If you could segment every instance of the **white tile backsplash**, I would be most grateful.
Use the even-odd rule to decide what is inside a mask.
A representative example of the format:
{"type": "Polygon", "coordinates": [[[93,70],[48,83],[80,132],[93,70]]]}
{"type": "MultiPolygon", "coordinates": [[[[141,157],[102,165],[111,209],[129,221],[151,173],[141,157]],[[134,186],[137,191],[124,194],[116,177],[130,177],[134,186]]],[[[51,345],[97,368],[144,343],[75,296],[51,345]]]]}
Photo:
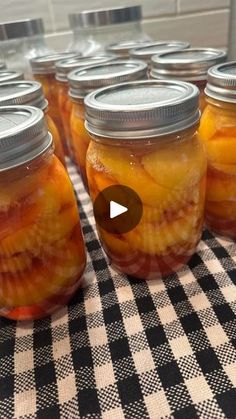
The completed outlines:
{"type": "Polygon", "coordinates": [[[144,22],[144,29],[154,38],[158,40],[172,39],[189,41],[192,46],[219,47],[223,47],[227,46],[229,13],[228,11],[223,10],[213,13],[213,12],[179,16],[171,18],[160,19],[157,21],[154,19],[144,22]]]}
{"type": "Polygon", "coordinates": [[[42,17],[45,23],[46,31],[50,34],[48,38],[50,44],[57,49],[62,49],[66,47],[71,36],[69,31],[68,14],[81,10],[107,7],[111,7],[141,3],[143,4],[144,25],[145,31],[151,35],[154,39],[186,39],[194,45],[227,46],[227,39],[229,8],[230,0],[119,0],[75,0],[0,0],[0,21],[21,19],[31,17],[42,17]]]}
{"type": "Polygon", "coordinates": [[[174,15],[176,12],[176,0],[144,0],[141,2],[139,1],[135,2],[131,0],[103,0],[101,4],[101,0],[91,0],[88,7],[88,0],[80,0],[80,2],[77,0],[49,0],[52,2],[55,18],[55,23],[58,30],[68,28],[68,14],[73,13],[79,12],[83,10],[90,9],[95,9],[103,7],[106,8],[120,6],[126,6],[138,3],[142,3],[143,7],[143,17],[149,17],[169,15],[174,15]]]}
{"type": "Polygon", "coordinates": [[[230,7],[229,6],[230,4],[230,0],[178,0],[179,7],[178,10],[180,14],[183,13],[190,12],[211,10],[230,7]]]}
{"type": "Polygon", "coordinates": [[[52,20],[52,16],[50,12],[50,7],[49,0],[0,0],[0,22],[9,21],[28,18],[42,17],[44,21],[46,31],[51,32],[53,29],[52,20]]]}
{"type": "MultiPolygon", "coordinates": [[[[227,46],[228,31],[228,21],[229,15],[228,11],[219,11],[216,13],[212,13],[197,14],[189,16],[181,16],[170,18],[165,18],[157,20],[153,19],[146,20],[143,24],[145,32],[157,40],[163,40],[172,39],[189,41],[193,47],[194,46],[223,48],[227,46]],[[219,28],[216,32],[215,28],[219,28]]],[[[50,34],[47,38],[48,43],[53,49],[62,50],[66,48],[72,39],[72,34],[69,30],[60,34],[50,34]]]]}

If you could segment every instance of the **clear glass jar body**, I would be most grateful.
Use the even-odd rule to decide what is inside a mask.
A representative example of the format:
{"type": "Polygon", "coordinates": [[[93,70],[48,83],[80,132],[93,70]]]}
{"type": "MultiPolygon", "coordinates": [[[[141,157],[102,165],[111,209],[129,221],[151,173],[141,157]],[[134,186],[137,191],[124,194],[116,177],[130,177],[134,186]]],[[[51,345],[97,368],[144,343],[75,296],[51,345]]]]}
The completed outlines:
{"type": "Polygon", "coordinates": [[[236,238],[236,104],[228,103],[209,98],[207,98],[207,106],[202,116],[199,131],[199,135],[201,139],[206,147],[208,158],[207,186],[206,195],[206,222],[208,227],[215,232],[221,235],[228,237],[236,238]]]}
{"type": "Polygon", "coordinates": [[[70,120],[72,109],[72,101],[70,100],[68,92],[69,92],[69,88],[68,83],[64,82],[61,82],[57,81],[58,89],[58,102],[61,120],[62,120],[64,130],[68,145],[70,155],[72,155],[71,146],[71,137],[70,124],[70,120]]]}
{"type": "Polygon", "coordinates": [[[71,146],[72,150],[73,158],[80,172],[82,180],[86,190],[88,191],[88,184],[86,170],[86,156],[87,152],[91,139],[91,138],[85,127],[85,112],[84,105],[83,101],[79,102],[73,102],[70,122],[71,138],[71,146]]]}
{"type": "Polygon", "coordinates": [[[0,174],[0,311],[0,315],[17,320],[36,319],[47,315],[66,303],[78,287],[86,264],[86,253],[80,225],[78,210],[71,182],[63,166],[54,154],[51,149],[30,163],[9,170],[0,174]]]}
{"type": "Polygon", "coordinates": [[[62,144],[59,132],[54,122],[46,110],[44,113],[48,128],[48,131],[52,134],[54,146],[54,153],[64,166],[66,167],[65,158],[62,144]]]}
{"type": "Polygon", "coordinates": [[[67,139],[64,130],[59,110],[58,97],[58,87],[57,82],[55,78],[55,73],[52,74],[34,74],[34,79],[38,81],[42,84],[45,97],[48,101],[48,113],[51,117],[55,124],[60,134],[63,146],[64,154],[69,155],[67,139]]]}
{"type": "Polygon", "coordinates": [[[200,92],[199,101],[199,108],[201,112],[202,114],[207,104],[206,100],[206,96],[204,91],[206,86],[207,81],[205,80],[201,80],[203,81],[191,81],[191,83],[192,83],[198,87],[200,92]]]}
{"type": "Polygon", "coordinates": [[[134,40],[147,41],[151,39],[147,34],[144,33],[140,20],[135,22],[131,22],[104,26],[99,27],[79,28],[75,28],[73,32],[73,40],[69,47],[69,51],[79,51],[85,56],[89,56],[93,55],[98,52],[104,52],[107,46],[115,41],[115,42],[119,42],[129,40],[134,40]]]}
{"type": "Polygon", "coordinates": [[[126,185],[135,191],[139,196],[143,205],[143,213],[140,223],[130,232],[123,234],[111,234],[97,226],[102,245],[113,265],[117,270],[141,279],[155,279],[169,274],[176,271],[187,262],[195,251],[201,236],[204,216],[205,183],[206,177],[206,158],[204,149],[194,129],[189,129],[184,132],[159,138],[139,140],[119,140],[100,138],[92,138],[87,154],[87,173],[90,193],[93,203],[98,194],[107,187],[113,185],[126,185]]]}
{"type": "Polygon", "coordinates": [[[50,52],[45,42],[45,39],[43,35],[38,35],[36,36],[13,39],[0,42],[0,55],[6,63],[8,69],[20,71],[24,74],[26,79],[32,79],[32,74],[31,67],[29,61],[32,58],[49,53],[50,52]]]}

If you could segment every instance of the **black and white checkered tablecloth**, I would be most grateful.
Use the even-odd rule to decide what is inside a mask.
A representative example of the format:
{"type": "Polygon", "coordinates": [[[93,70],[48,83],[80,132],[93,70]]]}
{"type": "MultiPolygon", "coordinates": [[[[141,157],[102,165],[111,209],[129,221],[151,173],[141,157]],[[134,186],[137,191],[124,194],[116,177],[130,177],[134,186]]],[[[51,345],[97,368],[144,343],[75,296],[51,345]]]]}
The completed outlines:
{"type": "Polygon", "coordinates": [[[236,418],[236,245],[231,241],[221,241],[205,230],[197,252],[188,267],[164,280],[142,281],[117,274],[109,267],[96,235],[90,200],[84,191],[74,167],[70,164],[69,171],[80,200],[81,219],[88,252],[88,262],[83,286],[68,306],[50,318],[22,324],[0,319],[0,418],[49,419],[63,418],[112,419],[179,418],[188,419],[201,418],[205,419],[236,418]]]}

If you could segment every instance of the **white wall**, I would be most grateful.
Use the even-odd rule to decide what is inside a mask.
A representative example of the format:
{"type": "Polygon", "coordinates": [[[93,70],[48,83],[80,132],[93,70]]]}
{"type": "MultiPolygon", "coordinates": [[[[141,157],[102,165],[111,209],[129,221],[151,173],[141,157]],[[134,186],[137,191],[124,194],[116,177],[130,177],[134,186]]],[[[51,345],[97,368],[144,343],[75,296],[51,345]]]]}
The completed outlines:
{"type": "Polygon", "coordinates": [[[143,3],[144,24],[145,30],[155,39],[179,39],[187,40],[193,45],[226,47],[227,43],[227,38],[230,0],[124,0],[16,0],[0,0],[1,21],[31,17],[41,17],[44,19],[49,41],[52,46],[56,48],[61,49],[65,47],[70,36],[67,14],[86,9],[105,7],[113,7],[117,5],[126,5],[138,3],[143,3]]]}

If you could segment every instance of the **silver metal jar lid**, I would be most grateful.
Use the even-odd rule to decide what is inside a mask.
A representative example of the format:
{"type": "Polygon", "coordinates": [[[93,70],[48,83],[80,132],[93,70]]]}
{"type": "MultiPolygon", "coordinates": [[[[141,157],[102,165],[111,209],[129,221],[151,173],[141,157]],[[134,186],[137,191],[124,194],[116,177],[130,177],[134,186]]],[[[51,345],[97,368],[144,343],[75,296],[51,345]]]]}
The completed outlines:
{"type": "Polygon", "coordinates": [[[11,106],[7,107],[0,107],[0,172],[28,163],[43,153],[52,146],[52,136],[48,131],[43,112],[39,109],[33,107],[23,106],[11,106]]]}
{"type": "Polygon", "coordinates": [[[232,103],[236,103],[236,61],[231,62],[220,64],[209,69],[208,73],[207,84],[205,91],[206,95],[214,99],[217,99],[226,102],[232,103]]]}
{"type": "Polygon", "coordinates": [[[123,57],[129,57],[130,55],[130,51],[133,49],[147,46],[151,44],[153,42],[149,41],[145,41],[129,40],[131,41],[126,41],[115,43],[110,44],[106,49],[107,51],[116,55],[116,56],[123,57]]]}
{"type": "Polygon", "coordinates": [[[119,139],[141,139],[155,137],[178,132],[194,125],[198,123],[200,117],[199,106],[199,91],[197,87],[189,83],[177,81],[162,81],[148,80],[121,84],[97,90],[89,95],[85,98],[86,122],[86,127],[88,131],[95,135],[119,139]]]}
{"type": "Polygon", "coordinates": [[[57,52],[59,53],[48,54],[41,56],[36,57],[31,59],[30,62],[33,74],[51,74],[56,72],[56,62],[63,60],[63,59],[72,58],[78,57],[80,55],[78,53],[64,52],[57,52]]]}
{"type": "Polygon", "coordinates": [[[118,83],[144,79],[147,77],[147,65],[143,62],[139,60],[116,60],[107,63],[96,65],[73,71],[68,75],[69,87],[69,95],[74,99],[83,99],[87,94],[96,89],[118,83]]]}
{"type": "Polygon", "coordinates": [[[19,80],[23,80],[24,78],[24,77],[23,73],[12,70],[6,70],[8,69],[0,71],[0,83],[5,82],[19,80]]]}
{"type": "Polygon", "coordinates": [[[111,61],[115,58],[115,55],[109,54],[104,54],[102,55],[97,55],[89,57],[68,58],[68,59],[63,60],[56,63],[56,79],[61,82],[68,82],[68,80],[67,76],[72,70],[85,67],[94,65],[111,61]]]}
{"type": "Polygon", "coordinates": [[[34,36],[44,34],[44,30],[43,19],[39,18],[34,19],[29,19],[13,21],[6,22],[0,23],[0,41],[34,36]]]}
{"type": "Polygon", "coordinates": [[[140,21],[142,18],[142,9],[141,5],[132,5],[134,6],[109,8],[93,10],[86,10],[82,12],[69,15],[69,21],[71,29],[82,28],[97,27],[111,25],[116,24],[127,23],[136,21],[140,21]]]}
{"type": "Polygon", "coordinates": [[[169,78],[188,81],[206,80],[208,69],[213,66],[226,60],[227,55],[225,51],[211,48],[192,48],[179,51],[174,51],[158,55],[154,55],[151,59],[151,77],[161,79],[169,78]]]}
{"type": "Polygon", "coordinates": [[[148,46],[136,48],[130,51],[130,56],[137,59],[141,59],[149,62],[150,61],[152,56],[156,54],[159,54],[171,51],[182,50],[186,49],[190,47],[190,43],[182,41],[177,41],[173,41],[153,42],[148,45],[148,46]]]}
{"type": "Polygon", "coordinates": [[[48,103],[44,96],[43,90],[41,84],[35,81],[16,81],[12,82],[6,82],[0,84],[0,106],[26,105],[34,106],[42,110],[44,110],[48,105],[48,103]]]}
{"type": "Polygon", "coordinates": [[[6,64],[4,62],[0,62],[0,71],[4,70],[5,68],[6,70],[6,64]]]}

